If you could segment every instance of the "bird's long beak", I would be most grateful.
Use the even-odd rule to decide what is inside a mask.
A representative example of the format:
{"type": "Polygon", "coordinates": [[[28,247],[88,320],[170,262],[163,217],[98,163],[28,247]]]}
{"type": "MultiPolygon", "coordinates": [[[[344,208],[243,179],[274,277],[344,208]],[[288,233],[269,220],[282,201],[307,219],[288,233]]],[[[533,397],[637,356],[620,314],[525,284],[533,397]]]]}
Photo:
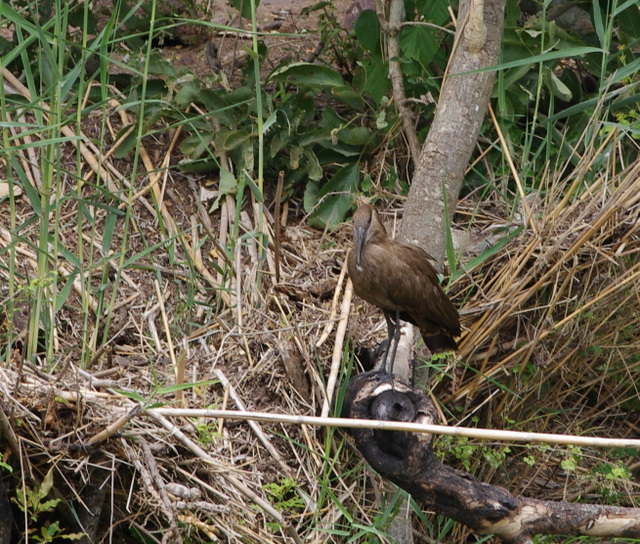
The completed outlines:
{"type": "Polygon", "coordinates": [[[356,265],[359,269],[361,266],[361,260],[366,240],[366,229],[360,227],[355,228],[356,245],[355,249],[356,253],[356,265]]]}

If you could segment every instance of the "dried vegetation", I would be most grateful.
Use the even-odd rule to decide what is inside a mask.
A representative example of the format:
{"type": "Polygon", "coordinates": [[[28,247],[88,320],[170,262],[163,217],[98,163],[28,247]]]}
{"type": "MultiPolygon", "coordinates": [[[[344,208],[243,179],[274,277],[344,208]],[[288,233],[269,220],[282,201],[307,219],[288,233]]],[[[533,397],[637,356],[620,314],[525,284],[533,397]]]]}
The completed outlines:
{"type": "MultiPolygon", "coordinates": [[[[22,282],[16,286],[14,315],[4,315],[4,328],[13,327],[12,358],[0,369],[6,458],[26,475],[23,486],[36,486],[53,465],[56,496],[64,500],[56,512],[73,511],[85,530],[96,522],[99,534],[135,534],[171,542],[190,540],[280,541],[283,534],[298,541],[311,537],[322,542],[338,526],[373,523],[380,482],[347,447],[342,436],[311,427],[169,418],[147,409],[157,405],[243,409],[290,414],[319,415],[324,401],[324,382],[336,337],[333,331],[319,348],[318,340],[335,319],[344,282],[338,282],[348,244],[348,227],[324,235],[307,227],[293,208],[285,209],[278,282],[274,281],[276,263],[271,245],[262,271],[254,238],[238,246],[229,275],[217,275],[212,263],[218,249],[203,235],[215,228],[217,239],[225,239],[225,207],[203,232],[196,191],[159,162],[147,166],[149,177],[140,178],[132,219],[144,240],[161,240],[125,271],[117,260],[107,261],[98,236],[92,248],[77,231],[73,198],[59,223],[72,252],[85,242],[86,277],[56,316],[54,359],[51,365],[33,365],[22,358],[27,319],[30,314],[29,279],[36,275],[37,230],[24,229],[19,238],[12,234],[6,199],[2,205],[2,274],[5,285],[13,247],[22,282]],[[101,281],[111,290],[114,271],[124,278],[114,292],[112,335],[96,348],[93,361],[81,362],[79,341],[104,322],[91,302],[87,320],[80,310],[101,281]],[[163,194],[158,191],[154,170],[163,172],[163,194]],[[106,441],[100,433],[123,418],[106,441]],[[155,205],[146,201],[145,190],[157,191],[155,205]],[[172,388],[175,383],[195,383],[184,390],[172,388]],[[103,270],[89,261],[106,263],[107,281],[103,270]],[[102,514],[93,520],[84,509],[102,514]]],[[[475,242],[467,246],[461,263],[477,263],[456,277],[450,292],[461,309],[465,330],[458,360],[433,365],[430,384],[453,424],[474,417],[481,426],[630,438],[638,435],[638,347],[640,267],[640,163],[613,174],[600,174],[587,189],[577,190],[588,163],[571,178],[575,191],[555,180],[511,219],[499,200],[478,202],[468,197],[460,203],[456,220],[475,242]],[[525,227],[487,258],[476,259],[483,246],[517,227],[525,227]]],[[[581,452],[581,470],[570,472],[560,467],[567,453],[547,448],[512,447],[510,454],[495,446],[505,457],[499,466],[472,455],[475,472],[487,480],[506,482],[512,490],[545,497],[598,500],[604,484],[621,491],[615,481],[600,481],[587,469],[601,462],[603,452],[581,452]]],[[[368,344],[382,336],[377,314],[357,301],[347,338],[355,345],[368,344]]],[[[242,215],[242,231],[253,231],[253,209],[248,205],[242,215]]],[[[69,264],[58,248],[59,284],[67,278],[69,264]]],[[[24,223],[35,214],[21,197],[18,214],[24,223]]],[[[172,150],[155,141],[155,157],[168,157],[172,150]]],[[[632,502],[637,492],[627,480],[624,502],[632,502]]],[[[95,209],[95,233],[101,232],[104,215],[95,209]]],[[[140,251],[132,235],[125,259],[140,251]]],[[[5,477],[5,493],[19,480],[5,477]]],[[[633,457],[622,457],[633,472],[633,457]]]]}
{"type": "MultiPolygon", "coordinates": [[[[516,428],[521,430],[635,438],[640,430],[638,423],[640,359],[637,332],[640,321],[640,244],[640,164],[636,162],[619,173],[601,172],[586,190],[576,193],[596,154],[581,163],[566,184],[551,180],[547,192],[533,193],[516,217],[520,220],[507,226],[494,214],[484,215],[482,205],[473,209],[477,214],[476,226],[484,224],[487,232],[502,226],[513,228],[527,224],[502,249],[455,281],[453,289],[463,308],[464,323],[469,330],[461,345],[460,359],[468,364],[451,370],[450,389],[436,389],[437,396],[447,404],[464,405],[464,418],[474,414],[483,426],[516,428]]],[[[603,452],[584,452],[589,459],[579,472],[569,473],[561,471],[551,451],[537,451],[539,462],[529,466],[522,463],[524,454],[532,455],[528,448],[516,448],[497,472],[510,489],[557,499],[602,501],[602,481],[584,471],[601,463],[603,452]]],[[[482,472],[488,480],[496,477],[496,469],[489,462],[482,472]]],[[[624,460],[636,474],[640,467],[632,453],[624,460]]],[[[627,483],[628,502],[638,491],[627,483]]]]}
{"type": "MultiPolygon", "coordinates": [[[[93,148],[88,137],[60,144],[70,172],[82,161],[83,181],[61,172],[56,215],[49,218],[59,241],[47,262],[56,279],[44,287],[51,323],[41,322],[39,340],[28,336],[38,264],[41,219],[25,194],[17,195],[14,224],[8,198],[0,201],[0,276],[1,350],[11,350],[0,370],[0,424],[4,461],[14,469],[0,480],[0,532],[61,521],[65,531],[95,534],[98,541],[207,542],[355,541],[381,522],[380,493],[384,485],[351,448],[343,434],[308,426],[171,418],[154,411],[155,406],[209,407],[316,416],[328,405],[324,387],[333,355],[342,356],[341,384],[359,368],[353,357],[354,347],[371,347],[385,335],[379,313],[355,300],[345,339],[337,335],[335,325],[346,283],[342,274],[351,231],[347,225],[328,234],[307,227],[297,201],[286,202],[278,218],[272,204],[264,212],[270,240],[264,261],[253,233],[258,222],[257,203],[246,201],[236,223],[236,201],[228,196],[214,215],[203,213],[198,180],[173,170],[180,129],[145,139],[140,153],[142,170],[135,177],[132,163],[93,148]],[[62,503],[29,521],[9,500],[17,490],[38,489],[53,466],[53,494],[62,503]],[[122,195],[121,216],[109,214],[109,194],[122,195]],[[23,357],[28,343],[41,341],[36,364],[23,357]],[[64,305],[54,309],[55,291],[70,286],[64,305]],[[277,258],[274,241],[275,221],[283,225],[277,258]],[[234,235],[240,241],[229,256],[221,250],[234,235]],[[118,186],[114,180],[133,180],[131,188],[118,186]]],[[[428,362],[428,384],[451,424],[616,437],[640,436],[638,377],[640,373],[640,165],[595,167],[602,150],[587,151],[570,174],[545,172],[538,192],[533,192],[514,213],[496,191],[478,201],[472,194],[459,203],[454,223],[468,235],[449,291],[460,310],[465,330],[457,359],[428,362]]],[[[615,454],[637,479],[600,477],[591,469],[614,460],[607,452],[519,446],[443,442],[442,455],[486,480],[503,484],[513,491],[546,498],[637,504],[639,463],[630,451],[615,454]],[[576,458],[576,470],[563,462],[576,458]]],[[[117,148],[118,130],[133,123],[114,100],[108,119],[92,117],[82,120],[85,135],[104,122],[109,135],[105,143],[117,148]]],[[[39,187],[38,152],[25,138],[22,164],[34,187],[39,187]]],[[[427,534],[427,523],[416,520],[416,531],[427,534]]],[[[25,92],[15,80],[13,92],[25,92]]]]}

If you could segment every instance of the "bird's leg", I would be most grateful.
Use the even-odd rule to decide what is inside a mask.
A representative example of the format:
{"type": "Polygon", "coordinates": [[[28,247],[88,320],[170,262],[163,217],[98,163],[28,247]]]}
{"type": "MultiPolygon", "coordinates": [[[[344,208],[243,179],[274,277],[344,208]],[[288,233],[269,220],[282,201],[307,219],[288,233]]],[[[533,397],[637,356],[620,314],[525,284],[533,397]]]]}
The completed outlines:
{"type": "Polygon", "coordinates": [[[381,366],[381,370],[383,373],[386,372],[386,366],[388,358],[389,353],[393,339],[395,335],[396,324],[394,324],[393,320],[390,313],[384,310],[384,316],[387,324],[388,334],[387,345],[384,351],[383,361],[381,366]]]}
{"type": "Polygon", "coordinates": [[[396,310],[395,315],[394,333],[393,336],[390,363],[389,374],[393,375],[393,369],[395,358],[401,335],[400,318],[400,310],[396,310]]]}
{"type": "Polygon", "coordinates": [[[410,385],[413,389],[415,386],[415,373],[416,361],[415,357],[411,356],[410,368],[411,376],[410,385]]]}

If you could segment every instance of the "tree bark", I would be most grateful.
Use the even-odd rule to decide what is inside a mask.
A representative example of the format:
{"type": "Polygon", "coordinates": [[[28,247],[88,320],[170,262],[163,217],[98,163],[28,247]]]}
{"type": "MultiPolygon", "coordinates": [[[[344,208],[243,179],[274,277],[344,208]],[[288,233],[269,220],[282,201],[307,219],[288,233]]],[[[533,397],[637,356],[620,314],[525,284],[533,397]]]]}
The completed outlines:
{"type": "Polygon", "coordinates": [[[487,31],[485,45],[477,52],[471,52],[469,40],[463,32],[469,14],[470,0],[461,0],[455,42],[439,98],[434,119],[422,149],[407,200],[400,232],[401,239],[422,247],[434,257],[441,269],[444,258],[445,240],[445,220],[443,190],[444,186],[449,211],[453,212],[463,180],[464,173],[473,151],[487,108],[495,77],[495,72],[467,73],[497,64],[501,46],[505,0],[486,0],[484,8],[484,20],[487,31]]]}
{"type": "Polygon", "coordinates": [[[388,37],[389,77],[391,81],[394,100],[398,114],[402,122],[404,132],[410,152],[410,156],[413,164],[417,163],[420,152],[420,146],[415,127],[415,119],[407,105],[404,84],[404,78],[401,67],[401,53],[399,39],[400,30],[406,16],[404,4],[404,0],[392,0],[389,5],[389,14],[387,24],[388,37]]]}

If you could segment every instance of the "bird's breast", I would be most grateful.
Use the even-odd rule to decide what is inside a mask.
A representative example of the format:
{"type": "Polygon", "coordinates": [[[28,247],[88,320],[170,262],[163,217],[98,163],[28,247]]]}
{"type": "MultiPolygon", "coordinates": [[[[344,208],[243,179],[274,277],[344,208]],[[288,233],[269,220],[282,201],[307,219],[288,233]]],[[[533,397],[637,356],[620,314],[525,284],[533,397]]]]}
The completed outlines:
{"type": "Polygon", "coordinates": [[[396,311],[398,305],[389,295],[392,284],[397,280],[390,269],[392,261],[388,260],[391,256],[379,251],[376,245],[369,245],[365,249],[358,266],[354,257],[348,260],[348,269],[355,293],[364,300],[387,311],[396,311]]]}

